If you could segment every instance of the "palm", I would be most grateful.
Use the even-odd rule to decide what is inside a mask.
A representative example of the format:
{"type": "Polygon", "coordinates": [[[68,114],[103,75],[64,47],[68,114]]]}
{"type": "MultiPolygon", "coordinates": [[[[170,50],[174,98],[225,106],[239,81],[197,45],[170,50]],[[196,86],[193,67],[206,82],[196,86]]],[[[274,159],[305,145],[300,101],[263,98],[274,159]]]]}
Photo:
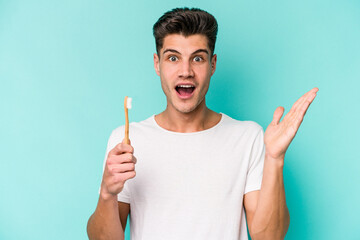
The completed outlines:
{"type": "Polygon", "coordinates": [[[288,114],[286,114],[284,118],[280,123],[280,120],[284,112],[284,107],[279,107],[275,110],[273,120],[269,125],[265,131],[264,140],[266,148],[266,154],[271,157],[276,159],[283,158],[288,147],[295,136],[297,131],[301,124],[305,114],[308,108],[314,99],[318,90],[317,88],[313,88],[313,89],[306,93],[300,98],[295,102],[288,114]]]}

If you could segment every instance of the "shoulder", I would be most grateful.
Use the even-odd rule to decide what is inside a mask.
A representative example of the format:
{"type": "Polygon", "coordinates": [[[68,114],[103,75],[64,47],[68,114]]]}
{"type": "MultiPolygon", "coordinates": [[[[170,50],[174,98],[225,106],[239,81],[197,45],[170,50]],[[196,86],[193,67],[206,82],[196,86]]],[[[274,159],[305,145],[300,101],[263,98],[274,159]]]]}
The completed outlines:
{"type": "MultiPolygon", "coordinates": [[[[152,128],[154,124],[153,123],[153,116],[139,122],[132,122],[129,124],[130,132],[133,134],[135,134],[142,131],[147,128],[152,128]]],[[[123,125],[121,125],[112,130],[110,137],[110,140],[113,142],[121,142],[124,137],[125,130],[125,126],[123,125]]]]}
{"type": "Polygon", "coordinates": [[[255,135],[260,134],[258,133],[263,132],[263,127],[259,124],[257,122],[253,121],[245,120],[247,121],[239,120],[235,119],[225,114],[223,114],[224,119],[223,120],[223,127],[231,131],[246,133],[248,134],[255,135]]]}

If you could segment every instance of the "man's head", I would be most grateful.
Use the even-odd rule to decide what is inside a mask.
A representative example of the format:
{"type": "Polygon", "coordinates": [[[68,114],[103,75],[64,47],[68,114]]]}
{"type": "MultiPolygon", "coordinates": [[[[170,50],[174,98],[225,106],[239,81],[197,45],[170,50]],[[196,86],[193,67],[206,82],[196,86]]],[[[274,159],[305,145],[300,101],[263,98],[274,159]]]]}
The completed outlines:
{"type": "Polygon", "coordinates": [[[212,15],[207,12],[197,8],[176,8],[167,12],[161,17],[158,20],[153,27],[153,34],[155,38],[157,54],[158,54],[160,58],[160,50],[163,46],[164,39],[167,35],[174,34],[178,34],[182,35],[186,37],[191,35],[200,34],[206,36],[208,42],[208,46],[211,52],[211,57],[214,53],[215,45],[217,35],[218,27],[216,19],[212,15]]]}
{"type": "Polygon", "coordinates": [[[164,14],[154,25],[154,35],[156,40],[157,54],[154,54],[154,66],[157,74],[160,76],[162,88],[167,98],[167,110],[185,113],[190,113],[198,109],[199,110],[205,108],[205,96],[208,90],[211,76],[215,73],[217,57],[214,53],[217,29],[217,24],[215,18],[208,13],[199,9],[192,9],[184,8],[182,9],[175,9],[164,14]]]}

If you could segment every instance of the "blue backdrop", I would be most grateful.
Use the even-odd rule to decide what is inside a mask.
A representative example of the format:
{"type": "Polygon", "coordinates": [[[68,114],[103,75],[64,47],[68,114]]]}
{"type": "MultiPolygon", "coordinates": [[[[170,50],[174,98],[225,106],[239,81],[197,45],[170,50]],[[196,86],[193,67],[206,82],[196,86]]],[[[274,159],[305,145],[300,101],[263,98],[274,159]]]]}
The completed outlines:
{"type": "Polygon", "coordinates": [[[174,1],[87,1],[83,0],[53,1],[10,1],[0,0],[0,104],[1,108],[0,227],[0,239],[86,239],[86,223],[96,206],[107,140],[112,130],[124,123],[123,98],[126,94],[133,97],[132,121],[139,121],[165,109],[165,99],[153,67],[154,40],[152,34],[152,25],[166,11],[176,7],[199,7],[210,12],[217,18],[219,25],[218,41],[215,50],[218,55],[217,70],[212,80],[207,99],[209,107],[240,120],[254,120],[266,129],[277,106],[284,106],[286,112],[301,95],[313,87],[321,89],[311,106],[297,135],[287,153],[284,171],[287,201],[291,216],[290,227],[286,239],[358,239],[358,226],[360,222],[359,189],[360,176],[359,131],[355,124],[360,122],[359,100],[360,72],[360,2],[355,0],[253,1],[248,0],[230,1],[174,1]]]}

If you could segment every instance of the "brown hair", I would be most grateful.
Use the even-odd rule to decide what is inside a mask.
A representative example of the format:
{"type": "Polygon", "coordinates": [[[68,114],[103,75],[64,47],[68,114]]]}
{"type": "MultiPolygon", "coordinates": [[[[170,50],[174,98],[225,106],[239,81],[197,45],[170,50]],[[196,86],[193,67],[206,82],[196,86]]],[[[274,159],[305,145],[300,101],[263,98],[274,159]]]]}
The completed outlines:
{"type": "Polygon", "coordinates": [[[163,45],[163,41],[166,36],[170,34],[180,34],[186,37],[191,35],[198,34],[202,34],[206,36],[208,40],[208,46],[211,51],[211,55],[213,55],[215,47],[216,38],[218,29],[217,21],[212,15],[205,11],[197,8],[192,8],[190,9],[185,7],[183,8],[176,8],[172,10],[165,13],[158,20],[153,27],[153,34],[155,38],[157,52],[160,58],[159,52],[163,45]]]}

